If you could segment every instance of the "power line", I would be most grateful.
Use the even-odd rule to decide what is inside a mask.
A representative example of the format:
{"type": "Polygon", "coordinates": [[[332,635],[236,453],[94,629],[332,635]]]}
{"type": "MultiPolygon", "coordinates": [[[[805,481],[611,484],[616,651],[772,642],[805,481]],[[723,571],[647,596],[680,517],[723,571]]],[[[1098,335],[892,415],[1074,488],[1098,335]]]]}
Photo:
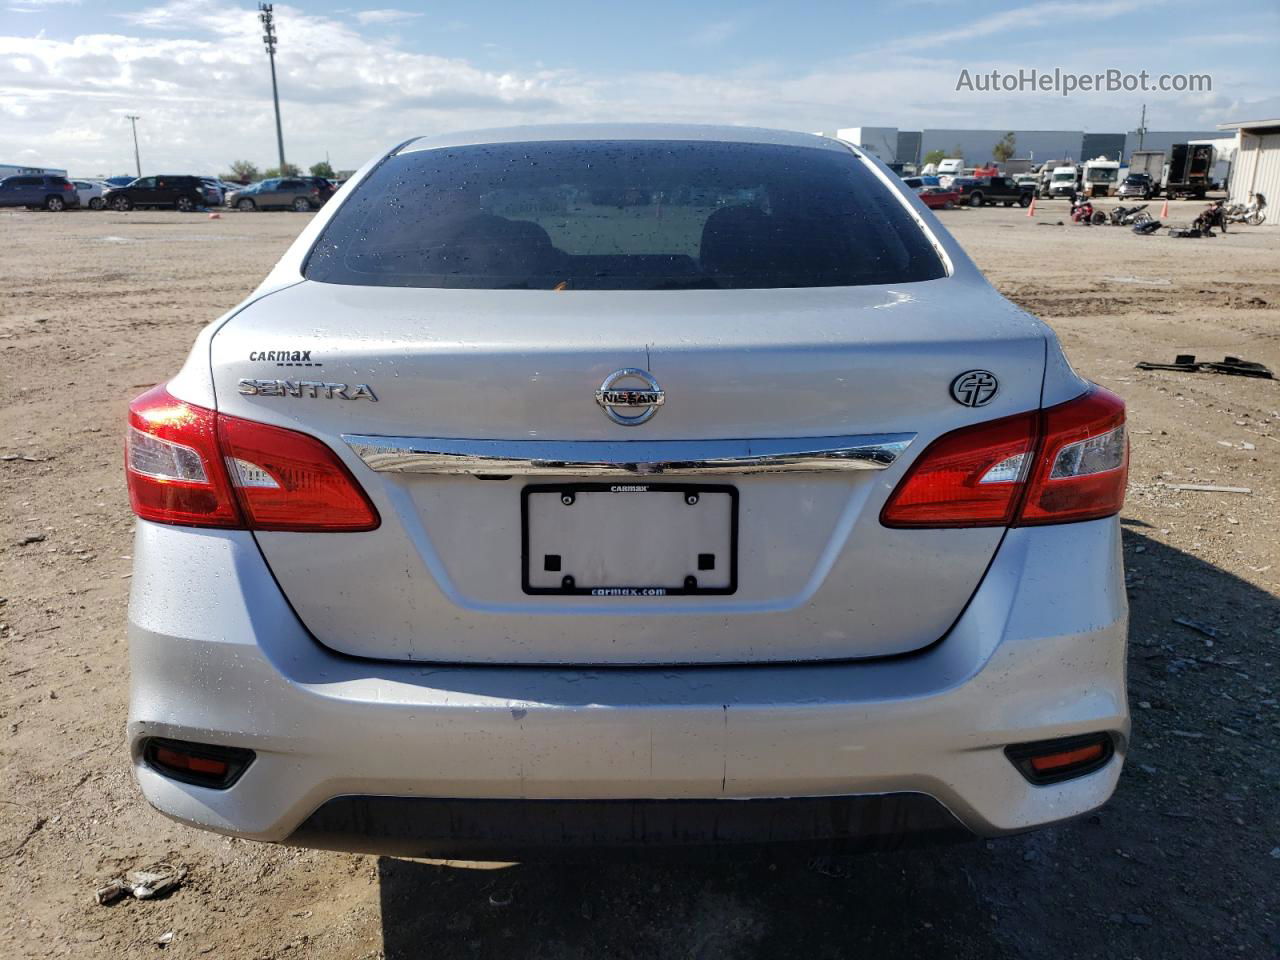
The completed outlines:
{"type": "Polygon", "coordinates": [[[274,57],[278,40],[274,26],[273,3],[259,3],[259,16],[264,28],[263,41],[269,55],[279,158],[279,170],[282,177],[285,173],[285,159],[275,63],[274,57]]]}

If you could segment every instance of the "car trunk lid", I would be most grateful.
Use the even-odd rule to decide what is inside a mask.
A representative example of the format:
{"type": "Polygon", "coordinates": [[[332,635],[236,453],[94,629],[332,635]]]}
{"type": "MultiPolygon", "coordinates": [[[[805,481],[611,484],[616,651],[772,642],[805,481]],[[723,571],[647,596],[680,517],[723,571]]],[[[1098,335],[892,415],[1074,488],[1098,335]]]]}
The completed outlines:
{"type": "Polygon", "coordinates": [[[475,663],[655,664],[790,661],[879,656],[917,650],[944,635],[977,586],[1002,536],[1001,529],[891,530],[879,525],[879,511],[905,469],[933,438],[960,426],[1038,407],[1045,362],[1045,329],[985,286],[948,279],[891,287],[681,291],[493,291],[357,287],[306,282],[271,295],[230,320],[213,339],[211,360],[220,411],[313,433],[339,452],[383,517],[379,529],[364,533],[258,533],[263,554],[298,615],[321,642],[341,652],[368,657],[475,663]],[[649,372],[666,401],[642,426],[617,424],[596,401],[596,392],[611,374],[631,368],[649,372]],[[741,460],[767,455],[865,447],[888,439],[898,444],[884,469],[832,469],[808,459],[784,473],[746,470],[741,460]],[[369,453],[377,449],[498,456],[502,468],[407,468],[369,453]],[[995,373],[1000,388],[987,406],[957,404],[948,388],[958,375],[975,368],[995,373]],[[725,469],[700,473],[691,463],[724,460],[725,469]],[[653,586],[658,594],[603,589],[653,586]]]}

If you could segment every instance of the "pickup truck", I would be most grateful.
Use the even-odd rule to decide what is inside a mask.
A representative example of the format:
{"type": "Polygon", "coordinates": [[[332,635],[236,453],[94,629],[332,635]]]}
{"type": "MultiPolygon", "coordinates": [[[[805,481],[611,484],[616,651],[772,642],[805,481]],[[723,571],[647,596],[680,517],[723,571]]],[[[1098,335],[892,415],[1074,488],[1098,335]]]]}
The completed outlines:
{"type": "Polygon", "coordinates": [[[987,178],[957,178],[951,186],[959,191],[961,203],[967,203],[973,206],[981,206],[987,203],[1002,203],[1006,206],[1012,206],[1015,202],[1025,207],[1030,205],[1034,192],[1034,184],[1019,184],[1012,178],[1005,175],[987,178]]]}

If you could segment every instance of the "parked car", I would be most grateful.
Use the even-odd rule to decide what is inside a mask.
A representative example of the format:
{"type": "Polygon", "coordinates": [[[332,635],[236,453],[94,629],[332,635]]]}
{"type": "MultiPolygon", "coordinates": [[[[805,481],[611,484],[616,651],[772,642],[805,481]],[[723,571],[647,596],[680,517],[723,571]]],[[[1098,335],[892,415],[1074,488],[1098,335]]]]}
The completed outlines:
{"type": "Polygon", "coordinates": [[[960,201],[961,193],[953,187],[932,186],[923,188],[917,193],[924,204],[932,209],[943,208],[950,209],[956,206],[960,201]]]}
{"type": "Polygon", "coordinates": [[[303,231],[249,299],[203,331],[180,374],[130,404],[125,469],[137,525],[129,616],[131,762],[145,798],[171,818],[235,837],[400,856],[511,860],[538,849],[803,841],[872,849],[916,837],[999,836],[1082,816],[1111,796],[1129,743],[1125,677],[1127,618],[1119,524],[1127,467],[1123,401],[1075,374],[1050,327],[1001,297],[941,224],[917,222],[903,187],[883,181],[854,146],[824,137],[726,126],[586,125],[416,138],[384,155],[315,229],[303,231]],[[591,202],[635,192],[634,205],[591,202]]]}
{"type": "Polygon", "coordinates": [[[95,210],[101,210],[105,207],[104,194],[109,188],[103,182],[88,180],[74,180],[73,183],[80,201],[80,206],[95,210]]]}
{"type": "Polygon", "coordinates": [[[211,206],[222,206],[225,198],[225,190],[220,180],[210,177],[205,177],[200,179],[204,185],[207,204],[211,206]]]}
{"type": "Polygon", "coordinates": [[[64,176],[46,175],[20,175],[7,177],[0,181],[0,207],[25,207],[31,209],[45,209],[56,212],[80,207],[81,202],[74,184],[64,176]]]}
{"type": "Polygon", "coordinates": [[[332,191],[324,192],[320,187],[308,182],[309,178],[281,178],[265,180],[233,192],[226,199],[227,205],[243,211],[278,209],[291,209],[301,212],[317,209],[326,202],[332,191]]]}
{"type": "Polygon", "coordinates": [[[1016,203],[1024,207],[1029,206],[1034,193],[1034,186],[1030,184],[1020,185],[1013,178],[1005,176],[986,178],[957,178],[951,186],[959,191],[961,202],[966,202],[974,207],[990,203],[1001,203],[1006,206],[1011,206],[1016,203]]]}
{"type": "Polygon", "coordinates": [[[918,193],[928,187],[935,187],[939,186],[939,178],[935,176],[908,176],[903,178],[903,182],[918,193]]]}
{"type": "Polygon", "coordinates": [[[103,182],[109,187],[115,188],[129,185],[137,178],[129,176],[113,176],[115,177],[106,178],[103,182]]]}
{"type": "Polygon", "coordinates": [[[313,186],[318,190],[322,205],[328,201],[337,190],[332,180],[322,177],[312,176],[299,177],[303,182],[313,186]]]}
{"type": "Polygon", "coordinates": [[[190,211],[216,203],[216,192],[200,177],[188,175],[157,175],[136,179],[127,186],[110,190],[103,198],[107,206],[118,211],[127,211],[134,208],[171,207],[181,211],[190,211]]]}
{"type": "Polygon", "coordinates": [[[1122,198],[1133,197],[1139,197],[1144,200],[1149,200],[1153,198],[1158,190],[1158,186],[1148,174],[1142,173],[1128,175],[1121,184],[1118,191],[1118,196],[1122,198]]]}

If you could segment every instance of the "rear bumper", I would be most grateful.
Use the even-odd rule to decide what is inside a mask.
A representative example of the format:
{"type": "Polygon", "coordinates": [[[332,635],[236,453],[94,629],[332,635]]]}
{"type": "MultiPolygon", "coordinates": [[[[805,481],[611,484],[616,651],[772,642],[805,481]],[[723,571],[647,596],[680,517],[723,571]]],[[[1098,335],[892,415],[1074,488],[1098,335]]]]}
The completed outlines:
{"type": "Polygon", "coordinates": [[[326,801],[287,840],[301,846],[394,856],[484,860],[519,858],[560,859],[607,853],[623,856],[673,848],[728,848],[734,857],[784,844],[791,848],[862,852],[971,839],[974,835],[937,801],[921,793],[841,797],[727,800],[513,800],[346,796],[326,801]]]}
{"type": "MultiPolygon", "coordinates": [[[[355,660],[335,654],[311,640],[284,601],[249,534],[138,524],[130,621],[132,693],[129,733],[136,775],[148,800],[164,813],[195,826],[254,839],[376,850],[438,849],[446,839],[392,829],[413,821],[396,802],[366,799],[327,805],[337,797],[434,798],[431,817],[489,800],[602,801],[697,800],[713,820],[726,820],[727,800],[806,798],[870,809],[885,794],[914,794],[930,798],[973,834],[999,835],[1077,816],[1102,804],[1113,791],[1128,741],[1124,662],[1127,620],[1116,518],[1062,526],[1011,530],[967,610],[944,640],[917,654],[877,661],[777,666],[610,669],[453,667],[355,660]],[[148,735],[251,748],[258,756],[233,787],[218,791],[167,779],[140,759],[148,735]],[[1117,755],[1101,770],[1051,786],[1030,785],[1004,755],[1006,745],[1099,731],[1113,733],[1117,755]],[[200,571],[200,590],[192,590],[190,571],[200,571]]],[[[868,822],[850,813],[851,828],[868,822]]]]}

